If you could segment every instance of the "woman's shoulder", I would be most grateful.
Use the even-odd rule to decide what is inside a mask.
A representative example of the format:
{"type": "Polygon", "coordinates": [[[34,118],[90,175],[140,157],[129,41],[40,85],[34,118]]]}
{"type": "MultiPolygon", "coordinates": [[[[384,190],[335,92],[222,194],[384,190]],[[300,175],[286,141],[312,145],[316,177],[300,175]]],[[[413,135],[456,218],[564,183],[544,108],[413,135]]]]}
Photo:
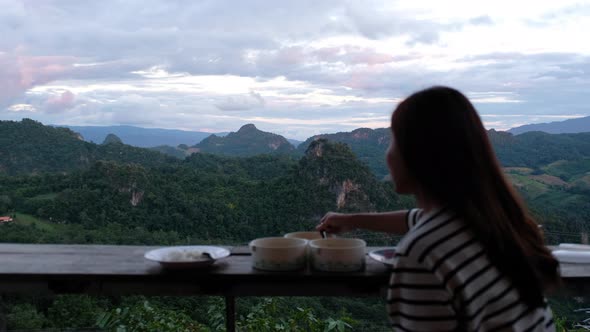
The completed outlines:
{"type": "Polygon", "coordinates": [[[457,241],[466,236],[469,236],[470,231],[462,220],[450,209],[443,207],[427,211],[420,209],[413,209],[408,212],[408,223],[409,231],[398,244],[397,249],[398,255],[402,257],[411,257],[423,262],[428,256],[444,247],[454,246],[457,241]]]}

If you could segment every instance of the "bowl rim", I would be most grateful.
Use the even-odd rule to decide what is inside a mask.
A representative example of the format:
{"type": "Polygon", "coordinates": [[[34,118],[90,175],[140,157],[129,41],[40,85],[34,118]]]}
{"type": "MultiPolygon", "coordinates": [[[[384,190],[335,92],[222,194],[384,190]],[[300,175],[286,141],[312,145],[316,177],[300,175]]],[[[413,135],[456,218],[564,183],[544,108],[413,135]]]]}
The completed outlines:
{"type": "Polygon", "coordinates": [[[321,239],[310,240],[309,242],[309,246],[315,248],[320,248],[323,250],[344,250],[351,249],[366,248],[366,241],[362,239],[356,238],[323,238],[321,239]],[[318,242],[335,241],[346,241],[349,240],[353,240],[357,244],[353,246],[333,247],[326,247],[320,246],[317,244],[318,242]]]}
{"type": "MultiPolygon", "coordinates": [[[[294,232],[285,233],[283,236],[283,237],[288,238],[297,238],[296,236],[299,234],[317,234],[317,236],[320,236],[320,238],[316,238],[319,239],[321,238],[321,234],[319,231],[298,231],[294,232]]],[[[308,240],[310,239],[305,239],[308,240]]],[[[313,240],[315,240],[314,238],[313,240]]]]}
{"type": "Polygon", "coordinates": [[[265,237],[261,238],[258,238],[250,241],[248,246],[250,247],[255,246],[259,248],[278,249],[282,249],[302,247],[306,246],[308,244],[308,240],[298,238],[276,237],[265,237]],[[286,241],[291,242],[293,243],[288,245],[277,247],[267,246],[253,243],[261,240],[271,240],[286,241]]]}

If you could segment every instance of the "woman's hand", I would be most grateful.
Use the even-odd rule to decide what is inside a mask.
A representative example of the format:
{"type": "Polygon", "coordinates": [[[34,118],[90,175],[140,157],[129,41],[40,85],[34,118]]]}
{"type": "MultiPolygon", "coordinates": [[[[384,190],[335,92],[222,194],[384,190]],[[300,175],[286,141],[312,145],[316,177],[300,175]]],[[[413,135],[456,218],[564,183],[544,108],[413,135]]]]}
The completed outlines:
{"type": "Polygon", "coordinates": [[[330,233],[339,233],[352,231],[359,228],[372,231],[384,232],[393,234],[404,235],[408,230],[408,225],[406,219],[408,215],[408,210],[401,210],[399,211],[362,213],[344,214],[341,213],[329,212],[321,219],[320,224],[315,228],[320,232],[324,231],[330,233]]]}
{"type": "Polygon", "coordinates": [[[324,231],[330,233],[340,233],[352,231],[356,229],[356,225],[354,223],[354,219],[353,215],[349,214],[345,214],[333,212],[327,212],[321,220],[319,225],[315,227],[320,232],[324,231]]]}

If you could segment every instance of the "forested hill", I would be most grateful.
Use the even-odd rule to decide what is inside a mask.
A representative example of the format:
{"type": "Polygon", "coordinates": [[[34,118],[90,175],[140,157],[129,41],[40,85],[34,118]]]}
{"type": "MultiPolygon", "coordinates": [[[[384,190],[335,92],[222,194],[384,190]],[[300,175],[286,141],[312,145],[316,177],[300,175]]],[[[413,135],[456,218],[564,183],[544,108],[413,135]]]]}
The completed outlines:
{"type": "MultiPolygon", "coordinates": [[[[162,147],[158,150],[170,154],[175,154],[177,158],[170,157],[156,151],[121,144],[117,136],[112,136],[100,145],[84,142],[79,135],[66,128],[54,128],[25,118],[22,122],[0,121],[0,172],[8,174],[21,174],[45,172],[65,172],[88,167],[98,160],[106,160],[140,164],[147,167],[153,167],[171,163],[178,163],[186,155],[196,152],[233,156],[250,156],[264,154],[291,156],[297,159],[304,155],[305,151],[313,141],[323,138],[332,141],[347,144],[360,161],[366,164],[379,179],[385,178],[388,172],[384,157],[391,136],[389,128],[374,129],[362,128],[349,132],[313,136],[300,145],[297,150],[282,136],[260,131],[253,125],[246,125],[223,138],[213,135],[194,147],[183,145],[167,150],[162,147]]],[[[529,132],[518,135],[490,130],[488,133],[501,164],[506,167],[529,167],[535,169],[560,160],[574,161],[590,157],[590,133],[566,134],[549,134],[541,132],[529,132]]]]}
{"type": "Polygon", "coordinates": [[[347,144],[361,161],[368,165],[377,177],[381,179],[389,173],[385,162],[384,155],[390,143],[391,132],[389,128],[370,129],[368,128],[360,128],[350,132],[340,132],[332,134],[324,134],[318,135],[308,138],[305,142],[298,146],[298,152],[303,153],[313,141],[322,138],[331,141],[339,142],[347,144]]]}
{"type": "Polygon", "coordinates": [[[220,157],[208,154],[196,154],[177,164],[147,169],[139,165],[99,161],[87,169],[61,175],[51,174],[18,177],[0,176],[0,185],[8,205],[0,208],[9,211],[13,210],[30,214],[59,223],[80,225],[87,229],[101,229],[119,227],[130,229],[141,228],[151,232],[172,232],[184,238],[190,237],[202,241],[218,239],[228,242],[244,242],[257,237],[279,235],[292,231],[311,229],[326,211],[383,211],[401,207],[397,196],[393,191],[391,184],[377,181],[368,168],[357,160],[348,147],[342,144],[317,140],[299,162],[277,156],[260,156],[245,158],[220,157]]]}
{"type": "Polygon", "coordinates": [[[561,160],[577,160],[586,158],[590,158],[590,133],[564,134],[550,134],[542,132],[529,132],[514,136],[507,132],[499,132],[491,129],[488,133],[496,153],[501,163],[505,167],[526,167],[537,168],[541,166],[561,160]]]}
{"type": "MultiPolygon", "coordinates": [[[[564,160],[572,161],[586,158],[590,158],[590,133],[566,134],[549,134],[541,132],[528,132],[517,136],[507,132],[497,131],[492,129],[487,132],[498,158],[504,167],[526,167],[537,168],[557,161],[564,160]]],[[[297,150],[302,151],[314,140],[321,138],[344,143],[350,146],[352,150],[360,159],[368,165],[378,178],[382,178],[388,174],[384,156],[390,141],[390,128],[374,129],[361,128],[350,132],[343,132],[332,134],[326,134],[314,136],[305,141],[297,150]]]]}
{"type": "Polygon", "coordinates": [[[29,119],[24,119],[20,122],[8,121],[0,121],[0,172],[11,175],[46,172],[65,172],[88,167],[98,160],[107,160],[130,163],[136,163],[150,167],[177,161],[158,152],[117,143],[99,145],[86,142],[76,133],[66,128],[54,128],[29,119]]]}
{"type": "Polygon", "coordinates": [[[275,134],[258,130],[253,124],[248,124],[243,126],[236,132],[232,132],[223,138],[216,135],[212,135],[202,141],[193,147],[202,152],[206,152],[210,153],[234,156],[251,156],[259,154],[291,154],[295,151],[295,147],[282,136],[275,134]]]}

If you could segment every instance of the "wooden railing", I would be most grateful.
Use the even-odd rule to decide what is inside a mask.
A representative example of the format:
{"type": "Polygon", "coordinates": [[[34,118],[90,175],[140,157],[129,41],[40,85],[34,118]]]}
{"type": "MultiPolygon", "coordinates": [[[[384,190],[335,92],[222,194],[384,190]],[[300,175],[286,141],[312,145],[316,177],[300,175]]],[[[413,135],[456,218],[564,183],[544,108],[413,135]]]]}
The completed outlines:
{"type": "MultiPolygon", "coordinates": [[[[182,296],[205,295],[223,296],[226,300],[226,322],[228,331],[235,331],[235,298],[245,296],[383,296],[389,276],[387,267],[368,258],[365,270],[360,272],[342,273],[330,273],[307,270],[288,272],[265,272],[252,269],[248,247],[232,247],[230,256],[205,269],[185,270],[165,270],[158,264],[144,259],[143,254],[154,247],[141,246],[73,245],[0,244],[0,293],[40,293],[61,294],[66,293],[100,295],[169,295],[182,296]]],[[[590,265],[562,264],[561,270],[567,287],[583,294],[590,294],[590,265]]]]}

